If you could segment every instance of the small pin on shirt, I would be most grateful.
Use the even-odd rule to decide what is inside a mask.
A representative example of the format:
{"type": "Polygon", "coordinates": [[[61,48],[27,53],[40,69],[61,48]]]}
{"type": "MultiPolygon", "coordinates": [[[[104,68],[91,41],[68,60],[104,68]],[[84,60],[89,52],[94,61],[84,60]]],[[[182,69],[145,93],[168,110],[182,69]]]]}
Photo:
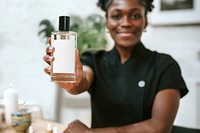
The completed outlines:
{"type": "Polygon", "coordinates": [[[142,80],[138,82],[138,86],[140,87],[144,87],[145,85],[145,81],[142,81],[142,80]]]}

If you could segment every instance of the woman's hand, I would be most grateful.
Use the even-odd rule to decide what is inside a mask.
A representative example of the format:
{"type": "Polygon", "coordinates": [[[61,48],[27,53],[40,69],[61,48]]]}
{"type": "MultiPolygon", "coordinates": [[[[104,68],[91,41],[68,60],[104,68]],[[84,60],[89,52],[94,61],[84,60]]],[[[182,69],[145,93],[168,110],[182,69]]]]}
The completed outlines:
{"type": "Polygon", "coordinates": [[[68,125],[68,126],[63,133],[88,133],[90,130],[87,126],[78,120],[76,120],[74,121],[68,125]]]}
{"type": "MultiPolygon", "coordinates": [[[[54,60],[53,53],[55,50],[55,48],[51,46],[52,45],[49,45],[46,49],[46,54],[43,58],[44,61],[50,65],[54,60]]],[[[44,72],[48,74],[49,76],[51,72],[51,67],[49,66],[44,68],[44,72]]],[[[51,39],[49,38],[48,40],[49,44],[52,44],[51,43],[51,39]]]]}
{"type": "MultiPolygon", "coordinates": [[[[81,63],[80,62],[78,50],[76,50],[76,58],[75,56],[76,60],[76,82],[74,83],[67,82],[65,83],[58,83],[59,85],[70,93],[73,94],[77,94],[81,92],[77,91],[76,90],[77,86],[78,87],[82,80],[83,76],[83,67],[81,63]]],[[[43,59],[46,63],[50,65],[54,60],[53,53],[55,50],[55,48],[51,46],[52,45],[49,45],[46,49],[46,54],[43,58],[43,59]]],[[[46,67],[44,68],[44,72],[48,74],[49,76],[50,74],[52,69],[51,66],[46,67]]],[[[52,44],[51,43],[51,39],[49,38],[48,40],[49,44],[52,44]]],[[[80,90],[82,90],[81,88],[80,90]]]]}

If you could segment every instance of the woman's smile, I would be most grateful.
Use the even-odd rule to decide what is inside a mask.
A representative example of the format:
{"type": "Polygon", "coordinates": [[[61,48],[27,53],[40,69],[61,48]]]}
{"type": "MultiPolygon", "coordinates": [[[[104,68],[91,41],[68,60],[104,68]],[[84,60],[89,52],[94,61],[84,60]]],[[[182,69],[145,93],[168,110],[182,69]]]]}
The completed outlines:
{"type": "Polygon", "coordinates": [[[133,31],[119,31],[118,33],[117,31],[117,36],[122,37],[133,37],[134,33],[133,31]]]}

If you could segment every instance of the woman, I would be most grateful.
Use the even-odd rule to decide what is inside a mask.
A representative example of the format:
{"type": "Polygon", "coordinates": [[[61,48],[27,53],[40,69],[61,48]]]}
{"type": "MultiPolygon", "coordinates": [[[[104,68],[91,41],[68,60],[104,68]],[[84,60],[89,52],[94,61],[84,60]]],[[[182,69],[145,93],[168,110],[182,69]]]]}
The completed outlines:
{"type": "MultiPolygon", "coordinates": [[[[96,133],[170,133],[178,108],[180,98],[187,94],[188,90],[182,77],[180,69],[178,64],[171,56],[146,49],[141,41],[141,36],[147,25],[147,13],[152,10],[152,0],[99,0],[98,4],[106,13],[106,26],[114,42],[114,47],[111,51],[105,52],[107,51],[86,52],[81,58],[81,64],[79,60],[78,51],[76,58],[78,58],[77,62],[77,75],[78,79],[77,83],[60,83],[58,84],[72,94],[78,94],[87,91],[91,94],[92,116],[92,124],[90,129],[81,122],[77,120],[71,123],[65,131],[65,133],[88,133],[86,132],[96,133]]],[[[47,47],[47,54],[43,59],[48,63],[54,60],[50,55],[55,50],[51,47],[47,47]]],[[[51,69],[52,68],[45,68],[45,72],[49,74],[51,69]]]]}

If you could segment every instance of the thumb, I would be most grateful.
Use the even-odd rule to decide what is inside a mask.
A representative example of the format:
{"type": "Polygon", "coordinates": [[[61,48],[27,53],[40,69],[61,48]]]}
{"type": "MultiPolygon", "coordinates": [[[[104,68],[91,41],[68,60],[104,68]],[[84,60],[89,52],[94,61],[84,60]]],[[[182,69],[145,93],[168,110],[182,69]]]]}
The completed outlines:
{"type": "Polygon", "coordinates": [[[79,52],[77,48],[75,52],[76,56],[76,63],[78,68],[81,69],[82,68],[82,64],[81,64],[79,56],[79,52]]]}

